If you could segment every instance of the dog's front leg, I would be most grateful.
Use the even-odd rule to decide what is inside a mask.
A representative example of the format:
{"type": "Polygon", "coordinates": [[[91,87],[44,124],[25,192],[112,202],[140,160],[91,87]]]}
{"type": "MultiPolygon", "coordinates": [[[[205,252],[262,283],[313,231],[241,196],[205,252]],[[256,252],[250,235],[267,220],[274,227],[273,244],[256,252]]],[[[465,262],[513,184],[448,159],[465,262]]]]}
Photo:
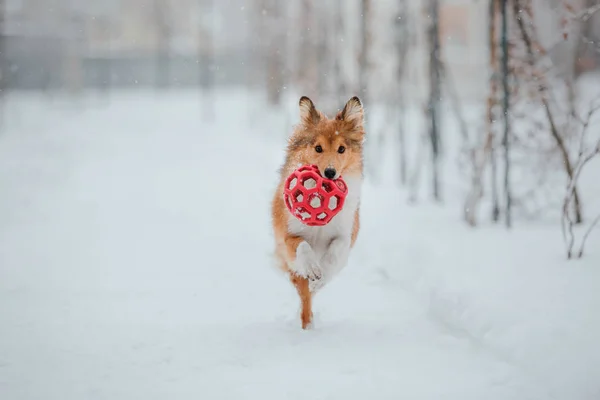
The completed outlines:
{"type": "Polygon", "coordinates": [[[291,272],[296,275],[313,280],[321,278],[321,269],[317,257],[312,248],[302,237],[294,236],[288,236],[285,240],[286,248],[287,246],[288,265],[291,272]]]}
{"type": "Polygon", "coordinates": [[[322,257],[320,262],[322,274],[321,279],[310,282],[310,290],[313,292],[321,288],[335,276],[347,263],[349,257],[351,238],[339,237],[332,240],[322,257]]]}
{"type": "Polygon", "coordinates": [[[301,314],[302,328],[306,329],[311,325],[313,316],[312,311],[312,297],[310,289],[309,282],[321,278],[321,272],[318,259],[311,246],[301,237],[288,235],[285,240],[290,276],[292,282],[296,288],[301,300],[301,314]]]}

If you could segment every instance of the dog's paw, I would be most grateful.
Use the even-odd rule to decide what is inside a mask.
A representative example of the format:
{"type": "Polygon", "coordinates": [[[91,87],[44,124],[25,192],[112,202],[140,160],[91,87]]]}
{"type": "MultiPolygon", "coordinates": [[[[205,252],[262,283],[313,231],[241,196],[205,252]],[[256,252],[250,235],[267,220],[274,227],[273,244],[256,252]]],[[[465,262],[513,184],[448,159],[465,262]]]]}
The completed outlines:
{"type": "Polygon", "coordinates": [[[309,290],[311,293],[315,293],[321,289],[327,283],[326,279],[322,277],[322,278],[309,281],[309,290]]]}
{"type": "Polygon", "coordinates": [[[313,250],[307,242],[301,242],[298,247],[296,253],[296,259],[294,263],[294,272],[300,276],[308,279],[312,281],[321,279],[322,275],[320,264],[313,250]]]}

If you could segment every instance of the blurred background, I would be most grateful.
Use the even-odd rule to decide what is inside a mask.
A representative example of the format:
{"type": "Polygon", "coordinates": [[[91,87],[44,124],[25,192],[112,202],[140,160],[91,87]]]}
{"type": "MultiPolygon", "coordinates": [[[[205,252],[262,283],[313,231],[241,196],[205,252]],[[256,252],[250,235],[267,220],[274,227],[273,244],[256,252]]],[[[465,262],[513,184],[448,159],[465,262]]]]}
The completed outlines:
{"type": "MultiPolygon", "coordinates": [[[[92,3],[70,0],[2,0],[2,79],[4,90],[70,91],[75,92],[92,89],[157,88],[197,88],[237,86],[260,88],[268,92],[271,103],[278,104],[285,89],[298,88],[320,100],[352,93],[370,93],[378,102],[393,101],[402,91],[407,98],[425,96],[428,55],[428,28],[433,21],[438,27],[441,59],[452,72],[460,95],[472,100],[485,96],[488,78],[489,18],[490,0],[405,1],[399,0],[372,1],[365,0],[320,2],[308,0],[279,1],[271,0],[234,1],[184,0],[110,0],[92,3]],[[437,16],[433,19],[431,6],[434,2],[438,6],[437,16]],[[400,91],[401,81],[407,81],[411,86],[400,91]]],[[[563,0],[529,1],[535,9],[535,22],[540,42],[551,47],[553,63],[575,77],[598,68],[598,53],[580,43],[578,35],[573,34],[563,43],[556,44],[556,33],[561,30],[563,0]]],[[[578,25],[576,31],[593,42],[598,39],[598,16],[594,15],[578,25]]],[[[569,3],[579,10],[596,4],[593,0],[575,0],[569,3]]]]}
{"type": "MultiPolygon", "coordinates": [[[[600,64],[597,42],[600,36],[600,17],[595,0],[529,0],[507,4],[507,31],[503,37],[501,2],[490,0],[405,1],[397,0],[312,1],[240,0],[110,0],[99,2],[56,0],[3,0],[1,5],[0,82],[3,98],[26,95],[49,105],[68,98],[69,104],[82,108],[91,94],[108,105],[122,93],[143,92],[146,99],[155,99],[162,93],[195,93],[205,123],[215,116],[219,94],[234,91],[247,99],[237,106],[255,124],[264,103],[272,115],[284,116],[277,128],[270,126],[268,136],[288,135],[297,115],[296,105],[299,95],[308,95],[324,112],[335,113],[351,95],[359,95],[367,107],[370,136],[367,152],[368,175],[375,180],[382,169],[394,168],[402,185],[411,184],[411,198],[415,199],[421,177],[420,159],[432,157],[433,197],[442,198],[438,161],[448,153],[452,162],[461,164],[462,171],[448,178],[449,191],[489,163],[493,169],[505,146],[502,114],[504,98],[520,112],[504,112],[516,121],[505,132],[518,147],[511,160],[518,164],[519,157],[542,158],[546,166],[549,154],[521,148],[521,136],[531,136],[527,125],[548,128],[569,119],[577,99],[590,103],[588,93],[578,93],[577,83],[582,76],[595,77],[600,64]],[[545,75],[554,97],[568,93],[566,114],[553,121],[524,118],[534,106],[545,107],[535,86],[539,74],[545,75]],[[529,68],[527,51],[518,20],[524,21],[535,65],[529,68]],[[394,165],[383,167],[382,151],[396,145],[394,165]],[[503,68],[503,42],[511,48],[506,72],[503,68]],[[419,140],[428,135],[430,146],[419,151],[419,140]],[[483,165],[473,157],[481,149],[484,159],[483,165]],[[513,96],[502,94],[505,80],[513,96]]],[[[518,209],[539,207],[525,204],[533,197],[529,186],[514,201],[518,209]]],[[[499,215],[499,200],[492,199],[495,215],[499,215]]],[[[501,182],[484,183],[494,192],[501,182]]],[[[497,171],[499,177],[504,175],[499,161],[497,171]]],[[[542,141],[551,136],[538,134],[542,141]]],[[[574,136],[566,131],[561,136],[574,136]]]]}

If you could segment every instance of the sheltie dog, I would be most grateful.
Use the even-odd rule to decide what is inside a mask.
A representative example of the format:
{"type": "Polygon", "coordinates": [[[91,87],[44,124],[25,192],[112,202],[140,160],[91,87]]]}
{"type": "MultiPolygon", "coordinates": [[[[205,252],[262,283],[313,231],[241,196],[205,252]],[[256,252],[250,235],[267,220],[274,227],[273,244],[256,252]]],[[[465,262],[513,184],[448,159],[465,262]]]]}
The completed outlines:
{"type": "Polygon", "coordinates": [[[304,96],[299,99],[300,122],[295,128],[288,141],[285,162],[280,170],[280,179],[272,201],[272,221],[276,245],[275,254],[280,267],[286,273],[297,290],[301,301],[301,322],[303,330],[312,327],[312,296],[335,276],[347,263],[350,251],[354,246],[359,230],[359,211],[363,171],[364,114],[362,104],[358,97],[352,97],[332,120],[319,111],[308,97],[304,96]],[[343,208],[326,226],[307,226],[297,219],[286,207],[283,196],[284,183],[286,179],[297,167],[308,164],[317,166],[321,175],[329,179],[343,177],[349,190],[343,208]]]}

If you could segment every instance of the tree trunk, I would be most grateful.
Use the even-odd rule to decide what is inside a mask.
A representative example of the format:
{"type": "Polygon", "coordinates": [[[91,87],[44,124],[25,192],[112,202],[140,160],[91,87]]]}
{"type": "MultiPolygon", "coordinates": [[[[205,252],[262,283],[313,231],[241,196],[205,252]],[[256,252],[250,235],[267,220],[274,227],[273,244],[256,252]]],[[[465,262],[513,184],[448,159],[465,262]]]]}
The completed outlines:
{"type": "Polygon", "coordinates": [[[371,3],[370,5],[370,0],[361,0],[361,44],[358,65],[359,70],[358,83],[358,94],[362,97],[363,103],[368,104],[368,79],[369,73],[368,49],[370,39],[369,24],[371,3]]]}
{"type": "Polygon", "coordinates": [[[404,93],[405,89],[404,81],[407,62],[407,55],[410,42],[410,33],[407,26],[408,22],[408,11],[407,0],[399,0],[399,13],[395,22],[396,28],[396,40],[397,58],[398,64],[396,73],[396,77],[398,82],[398,102],[397,111],[399,116],[398,121],[398,127],[400,174],[401,185],[407,184],[407,156],[405,126],[404,127],[405,117],[405,112],[406,106],[404,93]]]}
{"type": "Polygon", "coordinates": [[[505,201],[505,219],[506,225],[509,229],[512,223],[511,218],[511,204],[512,200],[511,196],[510,179],[510,142],[509,137],[510,129],[509,106],[509,88],[508,81],[509,75],[508,58],[509,60],[508,47],[508,0],[501,0],[502,10],[502,37],[501,41],[502,45],[502,73],[503,95],[503,106],[504,128],[503,142],[504,150],[505,172],[504,179],[505,201]]]}
{"type": "Polygon", "coordinates": [[[491,74],[490,79],[490,92],[488,98],[487,109],[487,118],[488,136],[489,150],[491,165],[491,182],[492,204],[492,220],[498,223],[500,212],[498,195],[497,176],[497,163],[495,151],[494,128],[494,122],[496,118],[494,111],[497,104],[497,79],[498,75],[497,44],[496,24],[498,12],[498,0],[490,0],[489,31],[489,45],[490,57],[489,61],[491,74]]]}
{"type": "Polygon", "coordinates": [[[440,81],[440,77],[439,58],[440,54],[439,39],[439,0],[430,0],[429,5],[430,18],[429,31],[429,45],[430,49],[429,66],[429,71],[430,89],[428,105],[429,127],[429,134],[431,143],[432,155],[432,182],[433,196],[436,201],[440,201],[441,197],[439,175],[439,152],[440,154],[439,125],[440,81]]]}
{"type": "Polygon", "coordinates": [[[5,24],[6,19],[5,12],[6,0],[0,0],[0,131],[4,122],[4,101],[7,94],[9,74],[8,63],[6,52],[6,47],[5,24]]]}
{"type": "Polygon", "coordinates": [[[265,0],[266,21],[264,21],[267,25],[271,39],[269,45],[267,46],[268,50],[266,57],[267,63],[267,83],[266,81],[268,103],[272,105],[279,105],[281,101],[281,92],[283,84],[282,74],[284,65],[283,60],[283,54],[285,53],[284,44],[284,33],[282,28],[282,24],[280,20],[282,16],[281,9],[281,2],[276,0],[265,0]]]}

